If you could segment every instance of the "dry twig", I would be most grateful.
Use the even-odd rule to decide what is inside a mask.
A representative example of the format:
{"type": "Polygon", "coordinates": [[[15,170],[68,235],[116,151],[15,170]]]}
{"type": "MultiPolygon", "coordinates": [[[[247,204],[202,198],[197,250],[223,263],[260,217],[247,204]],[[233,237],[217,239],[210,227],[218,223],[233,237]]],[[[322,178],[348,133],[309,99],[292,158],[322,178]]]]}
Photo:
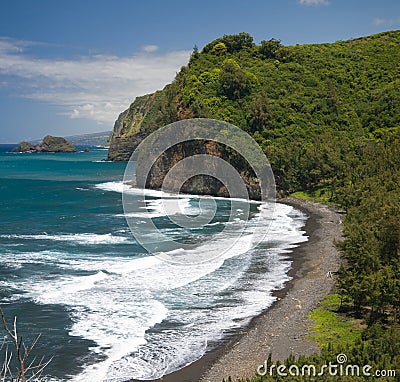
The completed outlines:
{"type": "Polygon", "coordinates": [[[4,360],[1,366],[0,373],[0,382],[29,382],[40,381],[45,367],[50,363],[52,359],[45,361],[44,356],[36,363],[36,357],[32,357],[32,353],[40,337],[39,334],[29,346],[26,346],[22,336],[18,336],[17,325],[17,320],[15,316],[12,329],[8,325],[3,311],[0,306],[0,311],[3,329],[5,330],[6,334],[3,339],[0,349],[1,354],[4,350],[4,360]],[[15,357],[17,364],[14,371],[11,366],[11,360],[15,357]],[[9,350],[10,344],[7,344],[7,338],[12,341],[13,352],[9,350]],[[15,353],[14,357],[13,350],[15,353]]]}

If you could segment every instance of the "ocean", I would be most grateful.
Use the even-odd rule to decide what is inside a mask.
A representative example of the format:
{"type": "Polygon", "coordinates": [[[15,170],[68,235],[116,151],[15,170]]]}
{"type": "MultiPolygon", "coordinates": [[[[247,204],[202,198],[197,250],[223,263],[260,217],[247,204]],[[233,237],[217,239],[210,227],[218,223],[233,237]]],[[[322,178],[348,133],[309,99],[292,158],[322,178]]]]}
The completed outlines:
{"type": "MultiPolygon", "coordinates": [[[[9,153],[10,145],[0,145],[0,212],[0,304],[10,322],[17,315],[19,330],[27,342],[42,333],[34,354],[53,358],[46,370],[47,381],[101,382],[106,381],[124,382],[130,379],[152,380],[192,363],[270,306],[274,302],[273,291],[282,288],[289,279],[287,274],[291,266],[290,253],[295,246],[307,239],[303,229],[307,216],[291,207],[277,202],[273,218],[258,219],[261,209],[273,207],[243,200],[235,202],[234,219],[230,219],[232,203],[228,199],[181,195],[167,195],[158,191],[146,191],[146,203],[136,211],[129,211],[129,227],[124,212],[121,192],[130,192],[134,197],[141,192],[123,185],[125,163],[105,162],[107,151],[102,148],[91,148],[89,152],[46,154],[9,153]],[[220,249],[223,255],[203,262],[173,263],[166,261],[156,253],[148,253],[137,241],[131,231],[142,224],[143,212],[149,212],[158,230],[174,240],[193,244],[191,258],[220,249]],[[168,219],[163,205],[177,199],[180,209],[176,214],[193,215],[210,208],[215,217],[201,229],[180,228],[168,219]],[[242,211],[250,209],[250,218],[237,246],[228,251],[224,251],[230,238],[224,235],[224,228],[230,225],[229,233],[243,228],[242,211]],[[248,239],[255,224],[263,226],[268,233],[256,247],[248,239]]],[[[150,230],[147,234],[156,244],[157,251],[168,254],[169,249],[150,230]]]]}

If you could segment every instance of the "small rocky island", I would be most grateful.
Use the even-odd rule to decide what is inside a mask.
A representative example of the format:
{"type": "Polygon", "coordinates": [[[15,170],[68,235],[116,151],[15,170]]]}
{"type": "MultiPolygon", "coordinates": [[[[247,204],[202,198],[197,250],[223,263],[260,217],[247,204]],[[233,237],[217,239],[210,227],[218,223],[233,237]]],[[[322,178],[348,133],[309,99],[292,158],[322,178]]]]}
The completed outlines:
{"type": "Polygon", "coordinates": [[[40,144],[34,144],[24,141],[20,143],[17,147],[13,148],[13,152],[45,153],[52,152],[61,152],[65,153],[70,152],[76,152],[77,150],[74,145],[73,145],[62,137],[55,137],[48,134],[41,142],[40,144]]]}

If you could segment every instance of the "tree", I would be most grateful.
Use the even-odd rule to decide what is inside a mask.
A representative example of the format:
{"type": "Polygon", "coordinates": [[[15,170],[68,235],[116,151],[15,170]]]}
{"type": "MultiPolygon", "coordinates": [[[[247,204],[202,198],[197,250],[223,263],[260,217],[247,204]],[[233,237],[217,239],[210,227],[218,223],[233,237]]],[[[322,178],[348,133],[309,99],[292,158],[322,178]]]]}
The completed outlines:
{"type": "Polygon", "coordinates": [[[218,56],[224,55],[227,51],[227,47],[226,46],[223,42],[216,43],[212,50],[212,54],[213,53],[218,56]]]}
{"type": "Polygon", "coordinates": [[[339,106],[338,98],[335,86],[330,78],[326,81],[327,90],[326,88],[326,101],[329,108],[331,110],[336,114],[338,114],[339,106]]]}
{"type": "Polygon", "coordinates": [[[222,71],[220,77],[220,85],[221,91],[227,98],[232,100],[241,98],[249,93],[252,85],[256,80],[255,76],[242,70],[235,60],[231,59],[227,59],[224,63],[222,71]]]}
{"type": "Polygon", "coordinates": [[[264,40],[261,41],[261,45],[259,49],[259,51],[262,57],[266,59],[273,59],[278,58],[276,54],[279,48],[282,47],[281,42],[281,41],[274,38],[273,38],[269,40],[268,41],[264,40]]]}
{"type": "Polygon", "coordinates": [[[267,95],[264,93],[256,96],[256,97],[250,105],[249,108],[249,112],[247,116],[247,120],[249,127],[250,131],[253,133],[257,131],[261,132],[266,129],[268,125],[272,119],[272,114],[270,105],[268,99],[267,95]]]}
{"type": "Polygon", "coordinates": [[[203,49],[202,53],[207,53],[213,50],[214,46],[222,42],[226,47],[229,53],[235,53],[240,51],[243,49],[250,48],[254,46],[253,38],[249,33],[242,32],[234,35],[225,35],[221,38],[219,38],[206,45],[203,49]]]}
{"type": "Polygon", "coordinates": [[[246,48],[250,48],[254,45],[253,41],[253,37],[249,34],[244,32],[242,32],[236,35],[226,35],[222,38],[222,42],[227,46],[228,52],[232,53],[237,52],[241,50],[246,48]]]}
{"type": "Polygon", "coordinates": [[[198,48],[196,44],[193,48],[193,49],[190,59],[190,63],[194,62],[193,61],[198,59],[199,57],[199,53],[200,55],[198,48]]]}

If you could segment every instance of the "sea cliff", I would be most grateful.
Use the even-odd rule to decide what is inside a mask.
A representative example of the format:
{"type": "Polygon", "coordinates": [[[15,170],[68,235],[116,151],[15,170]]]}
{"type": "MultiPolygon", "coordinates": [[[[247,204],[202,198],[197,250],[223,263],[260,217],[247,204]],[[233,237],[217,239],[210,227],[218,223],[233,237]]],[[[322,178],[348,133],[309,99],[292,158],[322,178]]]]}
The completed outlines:
{"type": "Polygon", "coordinates": [[[140,143],[147,135],[141,128],[142,122],[145,117],[152,106],[157,92],[139,97],[137,97],[127,110],[123,111],[115,122],[114,127],[110,136],[109,143],[110,143],[107,160],[112,161],[128,161],[133,152],[140,143]]]}

